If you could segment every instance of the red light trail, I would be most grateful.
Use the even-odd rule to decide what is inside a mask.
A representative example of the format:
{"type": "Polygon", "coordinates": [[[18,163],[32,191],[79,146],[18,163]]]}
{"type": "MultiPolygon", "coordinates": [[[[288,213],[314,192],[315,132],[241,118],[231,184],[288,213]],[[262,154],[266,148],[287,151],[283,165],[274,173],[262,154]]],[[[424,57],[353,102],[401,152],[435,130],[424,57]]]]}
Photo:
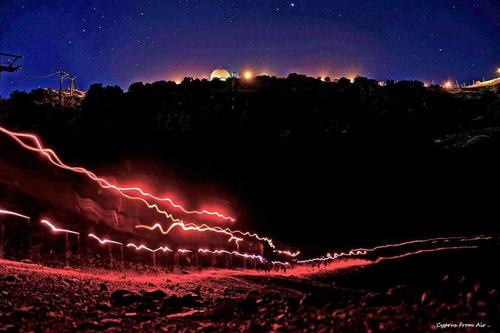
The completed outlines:
{"type": "Polygon", "coordinates": [[[63,233],[74,234],[78,235],[81,233],[74,231],[65,229],[61,229],[54,226],[52,223],[45,219],[43,219],[42,218],[41,223],[47,225],[53,232],[60,233],[60,232],[63,233]]]}
{"type": "Polygon", "coordinates": [[[217,212],[201,211],[189,211],[176,204],[169,198],[160,198],[149,193],[138,187],[123,187],[113,184],[82,167],[72,167],[65,164],[52,149],[44,148],[39,138],[33,134],[12,132],[0,126],[0,131],[13,139],[24,148],[30,151],[36,152],[44,156],[54,165],[60,168],[85,175],[104,189],[114,189],[121,195],[126,198],[143,202],[147,207],[155,210],[174,222],[167,230],[165,234],[166,234],[173,228],[178,226],[187,231],[191,230],[196,231],[209,231],[226,234],[230,237],[229,241],[233,240],[237,243],[243,239],[234,235],[254,238],[258,240],[266,242],[271,248],[276,249],[272,239],[266,237],[262,237],[255,233],[246,232],[238,230],[232,230],[228,228],[214,227],[210,227],[205,224],[199,226],[193,223],[185,224],[182,220],[175,218],[172,214],[160,209],[157,204],[148,202],[144,197],[148,198],[159,201],[165,201],[169,203],[174,207],[178,208],[185,213],[190,214],[207,215],[216,216],[229,221],[235,221],[235,219],[217,212]],[[125,193],[132,191],[138,193],[143,197],[135,196],[125,193]],[[22,140],[27,139],[31,141],[31,145],[22,140]]]}
{"type": "Polygon", "coordinates": [[[272,252],[284,255],[291,257],[297,257],[301,252],[299,251],[293,252],[285,250],[275,250],[272,252]]]}
{"type": "MultiPolygon", "coordinates": [[[[376,246],[372,248],[366,248],[354,249],[347,252],[340,252],[332,254],[329,253],[325,256],[303,260],[297,260],[296,264],[304,264],[319,261],[331,261],[343,257],[350,257],[361,256],[377,250],[389,248],[397,248],[415,244],[427,243],[434,244],[441,242],[446,243],[451,241],[466,242],[484,240],[492,240],[491,236],[478,235],[480,236],[460,237],[461,236],[441,237],[426,239],[422,239],[376,246]]],[[[391,256],[379,257],[369,262],[373,263],[379,263],[386,260],[390,260],[399,259],[419,254],[451,250],[466,249],[477,249],[478,245],[466,245],[462,246],[443,246],[435,248],[425,249],[420,249],[391,256]]],[[[230,251],[222,249],[212,250],[204,248],[200,248],[196,251],[200,253],[237,255],[241,257],[259,260],[261,262],[269,262],[275,265],[280,265],[287,266],[291,263],[275,260],[271,261],[260,255],[254,254],[243,253],[236,251],[230,251]]],[[[125,247],[132,248],[138,251],[143,250],[154,253],[159,251],[166,252],[175,252],[167,246],[162,246],[154,249],[143,244],[139,245],[132,243],[128,243],[125,247]]],[[[53,232],[79,235],[80,233],[72,230],[59,228],[46,219],[42,219],[41,223],[48,226],[53,232]]],[[[123,243],[116,241],[99,237],[91,233],[87,236],[96,240],[101,244],[115,244],[123,246],[123,243]]],[[[12,211],[0,209],[0,214],[6,215],[10,215],[30,220],[28,216],[12,211]]],[[[177,253],[192,253],[192,250],[184,249],[178,249],[177,253]]],[[[292,253],[288,251],[283,251],[276,250],[272,252],[294,255],[297,253],[292,253]]],[[[147,227],[153,230],[156,226],[151,227],[147,227]]]]}
{"type": "Polygon", "coordinates": [[[140,229],[140,228],[147,229],[151,231],[158,229],[163,235],[167,235],[173,228],[178,227],[185,231],[200,231],[198,232],[210,231],[224,234],[230,237],[228,242],[234,241],[237,243],[244,239],[234,236],[237,234],[245,237],[245,236],[257,239],[258,240],[266,242],[274,250],[275,246],[272,239],[260,236],[255,233],[245,232],[238,230],[231,230],[227,228],[224,229],[220,227],[211,227],[205,224],[198,225],[191,223],[186,224],[183,222],[176,222],[169,226],[165,231],[159,223],[157,223],[151,226],[145,225],[136,225],[135,228],[140,229]]]}
{"type": "Polygon", "coordinates": [[[158,222],[152,226],[144,225],[136,225],[135,228],[140,229],[146,229],[152,231],[158,229],[163,235],[167,235],[173,228],[178,227],[182,228],[182,230],[187,231],[197,231],[201,232],[208,231],[212,231],[225,234],[230,236],[228,242],[231,242],[233,240],[237,243],[243,239],[234,236],[231,232],[226,229],[223,229],[219,227],[210,227],[204,224],[199,226],[192,224],[187,225],[182,222],[174,222],[167,230],[163,230],[162,226],[158,222]]]}
{"type": "Polygon", "coordinates": [[[123,245],[123,243],[116,241],[106,239],[102,239],[95,235],[91,233],[87,236],[90,238],[92,238],[96,240],[101,244],[103,245],[106,244],[112,244],[123,245]]]}
{"type": "Polygon", "coordinates": [[[161,202],[166,202],[171,206],[182,211],[183,213],[188,214],[207,215],[219,217],[219,218],[233,222],[236,220],[232,217],[223,215],[222,213],[204,210],[188,210],[180,205],[173,202],[173,200],[167,197],[159,197],[147,192],[141,188],[136,186],[128,187],[124,187],[117,185],[111,183],[105,179],[82,167],[73,167],[65,164],[52,149],[44,148],[39,138],[33,134],[12,132],[0,126],[0,131],[12,138],[24,148],[44,155],[52,164],[66,170],[86,175],[92,180],[97,182],[102,188],[109,189],[113,189],[117,191],[122,195],[130,199],[139,200],[143,201],[149,208],[155,208],[158,212],[163,214],[175,221],[171,214],[160,210],[156,204],[152,204],[148,202],[143,197],[146,197],[161,202]],[[125,192],[134,192],[139,193],[142,197],[138,197],[126,194],[125,192]],[[31,145],[22,140],[25,139],[31,140],[31,145]]]}
{"type": "Polygon", "coordinates": [[[3,209],[0,209],[0,215],[6,215],[15,216],[20,218],[25,219],[29,221],[30,219],[31,218],[27,216],[16,212],[3,209]]]}
{"type": "Polygon", "coordinates": [[[144,245],[141,245],[137,246],[137,245],[133,243],[130,243],[125,246],[128,247],[135,248],[135,250],[144,250],[155,253],[156,252],[160,251],[167,252],[173,252],[173,250],[172,250],[168,247],[167,246],[159,247],[155,249],[150,248],[144,245]]]}
{"type": "MultiPolygon", "coordinates": [[[[456,241],[463,242],[481,240],[489,240],[492,238],[490,236],[478,235],[480,236],[464,237],[460,237],[456,236],[450,237],[442,237],[427,239],[422,239],[403,242],[391,244],[382,245],[371,248],[364,248],[354,249],[347,252],[342,252],[334,253],[333,255],[329,253],[325,256],[303,260],[298,260],[297,263],[309,263],[319,261],[327,261],[334,260],[341,257],[346,257],[361,256],[377,250],[389,248],[395,248],[402,247],[410,245],[422,243],[426,243],[435,244],[441,241],[445,243],[452,241],[456,241]]],[[[433,249],[428,249],[424,251],[429,252],[433,251],[433,249]]],[[[423,252],[424,250],[418,250],[423,252]]],[[[445,247],[448,248],[453,248],[451,247],[445,247]]]]}
{"type": "Polygon", "coordinates": [[[443,247],[431,249],[424,249],[402,254],[389,257],[383,257],[377,258],[374,262],[374,263],[378,263],[387,260],[401,259],[402,258],[414,255],[425,253],[435,252],[448,250],[469,249],[476,249],[479,247],[474,245],[472,246],[461,246],[447,247],[443,247]]]}
{"type": "Polygon", "coordinates": [[[266,261],[267,260],[263,257],[259,255],[251,254],[241,253],[237,251],[217,250],[212,250],[200,248],[198,251],[200,253],[222,254],[231,254],[242,257],[246,258],[257,259],[262,262],[266,261]]]}

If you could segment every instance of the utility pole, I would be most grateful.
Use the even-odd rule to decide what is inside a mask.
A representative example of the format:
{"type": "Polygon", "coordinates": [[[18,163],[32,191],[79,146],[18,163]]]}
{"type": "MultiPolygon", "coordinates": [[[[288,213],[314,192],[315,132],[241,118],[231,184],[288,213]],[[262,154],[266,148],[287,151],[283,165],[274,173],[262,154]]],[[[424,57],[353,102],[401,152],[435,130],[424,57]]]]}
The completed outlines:
{"type": "Polygon", "coordinates": [[[64,79],[68,77],[70,75],[67,71],[63,70],[58,70],[55,72],[59,77],[59,108],[63,107],[62,106],[62,90],[64,79]]]}
{"type": "Polygon", "coordinates": [[[76,82],[77,76],[73,74],[69,74],[68,72],[68,76],[67,76],[70,81],[70,96],[73,97],[73,95],[76,89],[76,82]]]}

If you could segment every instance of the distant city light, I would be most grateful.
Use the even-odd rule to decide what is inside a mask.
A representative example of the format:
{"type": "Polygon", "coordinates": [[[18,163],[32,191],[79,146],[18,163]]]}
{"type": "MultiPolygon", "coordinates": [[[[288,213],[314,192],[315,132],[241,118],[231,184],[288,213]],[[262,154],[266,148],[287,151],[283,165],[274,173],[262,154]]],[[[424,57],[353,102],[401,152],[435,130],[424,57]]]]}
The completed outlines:
{"type": "Polygon", "coordinates": [[[500,67],[498,68],[497,69],[497,73],[500,74],[500,67]]]}
{"type": "Polygon", "coordinates": [[[243,74],[243,78],[247,80],[249,80],[253,78],[253,73],[251,71],[247,70],[248,71],[244,71],[243,74]]]}
{"type": "Polygon", "coordinates": [[[449,89],[453,88],[453,85],[451,81],[446,81],[443,86],[445,87],[443,88],[449,89]]]}

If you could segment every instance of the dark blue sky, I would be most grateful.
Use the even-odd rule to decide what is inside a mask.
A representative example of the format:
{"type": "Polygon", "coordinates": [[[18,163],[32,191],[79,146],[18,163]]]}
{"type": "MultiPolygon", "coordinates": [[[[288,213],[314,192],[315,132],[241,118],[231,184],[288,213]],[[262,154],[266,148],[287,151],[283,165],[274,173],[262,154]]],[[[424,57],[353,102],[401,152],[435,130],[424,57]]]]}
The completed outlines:
{"type": "Polygon", "coordinates": [[[159,0],[155,1],[83,0],[28,0],[24,1],[0,0],[0,52],[21,54],[25,56],[21,63],[25,69],[17,74],[3,74],[0,91],[3,95],[15,89],[27,89],[57,85],[56,77],[42,78],[60,67],[79,76],[78,86],[86,90],[91,83],[119,84],[126,89],[132,81],[141,80],[179,79],[184,76],[208,76],[213,67],[223,66],[237,72],[249,67],[257,73],[266,72],[282,75],[295,71],[315,76],[327,74],[332,77],[360,74],[378,79],[416,79],[440,82],[446,79],[467,80],[493,77],[500,64],[500,4],[498,0],[293,0],[289,1],[263,0],[222,1],[212,0],[159,0]]]}

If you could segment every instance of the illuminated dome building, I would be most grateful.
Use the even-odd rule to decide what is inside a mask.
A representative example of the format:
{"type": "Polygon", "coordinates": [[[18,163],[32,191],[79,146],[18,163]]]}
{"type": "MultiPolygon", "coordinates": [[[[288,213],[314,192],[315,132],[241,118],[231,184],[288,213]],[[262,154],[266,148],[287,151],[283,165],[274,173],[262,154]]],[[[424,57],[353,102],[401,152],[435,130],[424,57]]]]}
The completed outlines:
{"type": "Polygon", "coordinates": [[[227,70],[223,68],[215,68],[217,69],[213,70],[210,76],[210,80],[217,79],[224,81],[232,77],[231,76],[231,75],[228,70],[227,70]]]}

